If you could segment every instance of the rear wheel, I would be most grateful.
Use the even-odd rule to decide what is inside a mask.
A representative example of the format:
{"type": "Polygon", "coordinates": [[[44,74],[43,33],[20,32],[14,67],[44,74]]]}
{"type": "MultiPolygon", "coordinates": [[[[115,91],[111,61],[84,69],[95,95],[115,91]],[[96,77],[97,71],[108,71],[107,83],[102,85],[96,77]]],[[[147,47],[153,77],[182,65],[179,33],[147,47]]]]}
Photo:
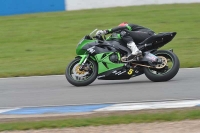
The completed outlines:
{"type": "Polygon", "coordinates": [[[68,81],[70,83],[75,86],[85,86],[90,84],[96,79],[98,70],[96,62],[95,62],[92,60],[88,59],[85,64],[84,66],[84,70],[79,70],[80,66],[79,64],[80,58],[76,58],[78,59],[75,59],[67,66],[65,74],[66,78],[68,81]]]}
{"type": "Polygon", "coordinates": [[[155,67],[157,68],[144,68],[144,72],[147,78],[151,80],[151,81],[158,82],[167,81],[171,79],[178,73],[180,65],[179,59],[178,58],[173,52],[165,50],[160,50],[153,53],[153,54],[160,58],[162,61],[163,62],[155,67]]]}

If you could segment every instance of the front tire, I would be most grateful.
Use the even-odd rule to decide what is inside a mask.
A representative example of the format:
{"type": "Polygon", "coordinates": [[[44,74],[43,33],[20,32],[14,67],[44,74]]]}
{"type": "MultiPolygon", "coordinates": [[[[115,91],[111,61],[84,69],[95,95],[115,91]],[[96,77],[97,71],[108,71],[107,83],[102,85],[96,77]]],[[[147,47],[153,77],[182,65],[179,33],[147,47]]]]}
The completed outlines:
{"type": "Polygon", "coordinates": [[[98,72],[98,68],[96,62],[95,62],[92,60],[88,59],[85,64],[87,65],[88,69],[88,71],[85,70],[81,71],[79,69],[80,65],[78,64],[80,60],[80,58],[77,58],[75,59],[69,63],[69,64],[66,69],[65,75],[67,80],[68,80],[68,82],[75,86],[86,86],[90,84],[97,78],[98,72]]]}
{"type": "Polygon", "coordinates": [[[178,73],[180,65],[179,59],[178,58],[173,52],[165,50],[160,50],[153,53],[153,54],[157,56],[164,57],[168,64],[162,68],[160,69],[150,68],[146,68],[145,66],[144,71],[144,72],[147,78],[152,81],[155,82],[161,82],[170,80],[178,73]]]}

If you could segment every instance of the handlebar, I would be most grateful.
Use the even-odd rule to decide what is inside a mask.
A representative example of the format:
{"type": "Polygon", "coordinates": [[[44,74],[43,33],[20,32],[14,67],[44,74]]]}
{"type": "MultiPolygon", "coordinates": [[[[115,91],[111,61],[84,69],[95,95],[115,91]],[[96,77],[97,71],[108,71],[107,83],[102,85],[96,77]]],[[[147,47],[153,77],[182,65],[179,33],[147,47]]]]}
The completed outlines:
{"type": "Polygon", "coordinates": [[[96,35],[92,36],[92,34],[96,32],[98,29],[93,30],[89,35],[87,35],[86,34],[87,38],[93,39],[92,38],[99,40],[97,41],[105,41],[106,39],[105,38],[107,37],[100,35],[96,35]]]}
{"type": "Polygon", "coordinates": [[[92,37],[94,38],[101,41],[105,41],[105,37],[104,37],[101,35],[96,35],[92,37]]]}

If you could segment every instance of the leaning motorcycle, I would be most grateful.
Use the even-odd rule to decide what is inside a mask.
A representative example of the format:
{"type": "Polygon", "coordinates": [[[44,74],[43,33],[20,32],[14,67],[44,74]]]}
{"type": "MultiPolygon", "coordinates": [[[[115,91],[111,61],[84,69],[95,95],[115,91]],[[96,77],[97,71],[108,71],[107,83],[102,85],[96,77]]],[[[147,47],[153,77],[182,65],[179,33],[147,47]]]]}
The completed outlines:
{"type": "Polygon", "coordinates": [[[69,64],[66,69],[65,75],[68,82],[75,86],[85,86],[91,84],[94,80],[98,79],[105,80],[120,80],[129,79],[140,75],[145,74],[148,79],[155,82],[161,82],[170,80],[178,73],[180,65],[179,60],[175,53],[174,53],[172,49],[168,50],[157,50],[172,40],[175,36],[177,32],[170,32],[160,33],[153,35],[146,39],[142,42],[136,45],[142,51],[142,55],[137,56],[131,61],[125,61],[126,57],[132,52],[126,47],[126,43],[121,40],[117,33],[114,33],[108,37],[102,36],[97,36],[93,35],[98,30],[96,29],[89,34],[83,37],[80,41],[77,46],[76,51],[77,56],[69,64]]]}

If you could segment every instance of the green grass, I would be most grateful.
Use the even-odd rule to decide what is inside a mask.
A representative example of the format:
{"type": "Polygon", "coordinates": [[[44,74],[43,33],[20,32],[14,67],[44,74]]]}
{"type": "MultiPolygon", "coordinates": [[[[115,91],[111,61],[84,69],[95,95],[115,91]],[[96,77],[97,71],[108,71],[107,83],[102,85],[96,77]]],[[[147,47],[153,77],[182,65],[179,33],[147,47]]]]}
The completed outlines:
{"type": "Polygon", "coordinates": [[[144,123],[157,122],[172,121],[191,120],[200,119],[200,110],[198,109],[195,109],[191,110],[180,110],[158,113],[143,113],[137,114],[131,113],[133,114],[116,115],[112,115],[99,117],[79,118],[71,118],[59,120],[52,120],[29,122],[18,122],[12,123],[14,122],[4,123],[0,123],[0,131],[11,130],[26,130],[35,129],[52,128],[56,128],[75,127],[96,126],[105,125],[121,124],[138,123],[144,123]]]}
{"type": "Polygon", "coordinates": [[[142,25],[150,28],[157,32],[162,32],[175,31],[178,33],[172,42],[162,48],[163,49],[168,49],[173,48],[180,59],[181,67],[200,67],[200,30],[200,4],[176,4],[174,5],[160,5],[123,7],[100,9],[77,11],[46,13],[24,15],[8,16],[0,17],[0,77],[20,76],[39,75],[64,74],[67,64],[74,58],[76,45],[83,36],[96,28],[101,29],[105,29],[115,27],[121,22],[126,21],[142,25]]]}

